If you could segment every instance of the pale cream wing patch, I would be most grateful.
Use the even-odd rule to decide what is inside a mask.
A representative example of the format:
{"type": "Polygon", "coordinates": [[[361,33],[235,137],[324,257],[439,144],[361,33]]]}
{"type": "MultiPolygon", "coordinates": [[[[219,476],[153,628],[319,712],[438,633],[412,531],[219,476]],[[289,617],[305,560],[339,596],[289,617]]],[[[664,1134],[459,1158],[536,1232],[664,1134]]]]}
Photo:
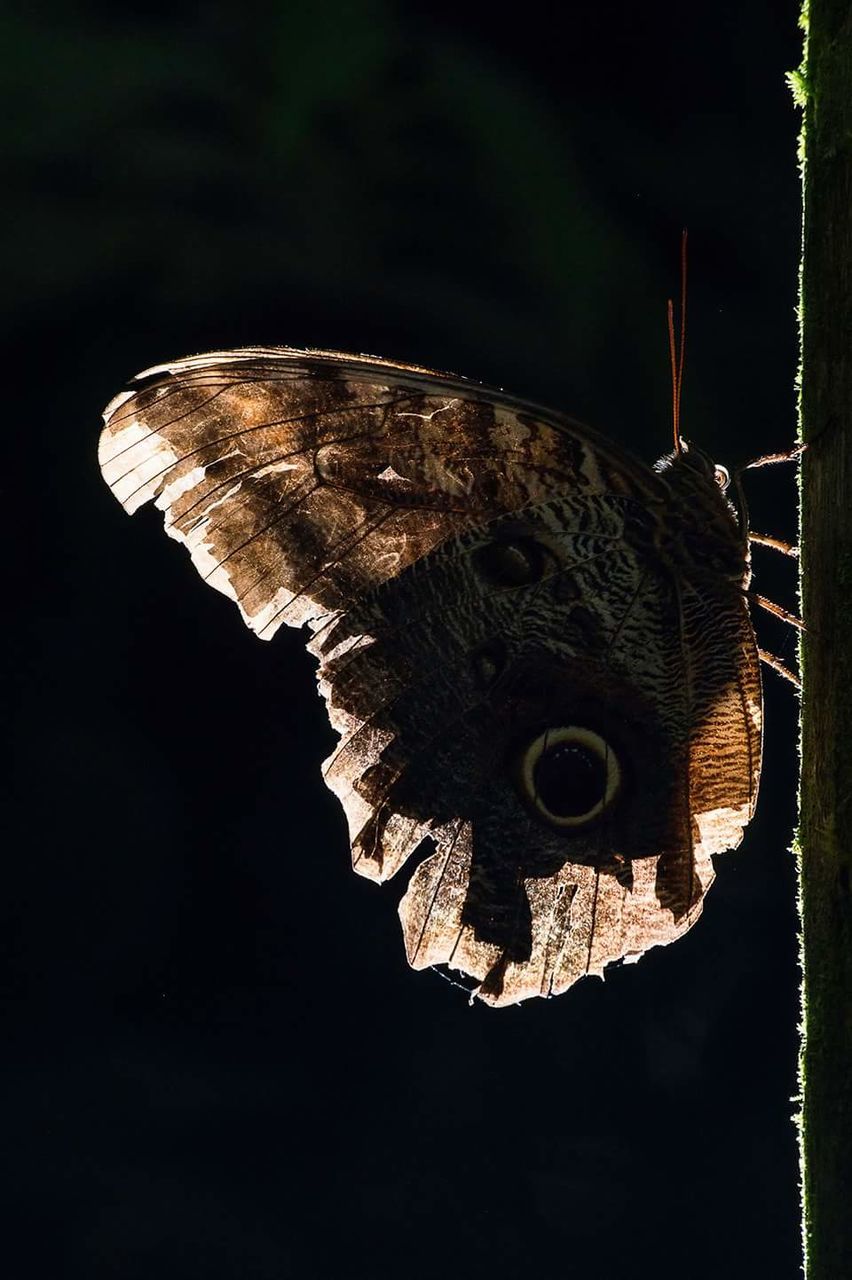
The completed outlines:
{"type": "Polygon", "coordinates": [[[473,929],[462,920],[471,868],[472,837],[469,825],[461,823],[431,833],[438,849],[416,869],[399,908],[408,961],[416,970],[439,964],[477,979],[476,997],[499,1008],[535,997],[561,994],[584,975],[604,976],[604,968],[614,961],[635,962],[650,948],[668,944],[681,936],[699,919],[704,895],[714,879],[711,859],[700,851],[696,854],[694,874],[700,890],[693,908],[678,918],[659,901],[657,889],[658,858],[640,859],[633,864],[633,882],[630,889],[596,868],[569,863],[548,879],[526,879],[522,886],[532,913],[532,956],[524,962],[506,961],[500,947],[478,940],[473,929]]]}

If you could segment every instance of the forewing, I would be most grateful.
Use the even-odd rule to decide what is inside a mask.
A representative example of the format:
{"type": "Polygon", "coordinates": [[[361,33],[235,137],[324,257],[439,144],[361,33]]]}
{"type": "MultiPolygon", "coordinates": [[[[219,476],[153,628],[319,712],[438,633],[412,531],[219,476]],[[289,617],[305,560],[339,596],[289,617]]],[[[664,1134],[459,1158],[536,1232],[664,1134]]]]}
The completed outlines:
{"type": "Polygon", "coordinates": [[[105,479],[129,513],[151,500],[164,513],[166,532],[186,545],[202,578],[237,602],[248,625],[266,640],[284,623],[296,626],[332,613],[397,574],[467,524],[538,502],[555,492],[656,492],[656,478],[588,429],[474,383],[376,359],[282,349],[242,349],[185,359],[144,372],[106,408],[99,457],[105,479]]]}

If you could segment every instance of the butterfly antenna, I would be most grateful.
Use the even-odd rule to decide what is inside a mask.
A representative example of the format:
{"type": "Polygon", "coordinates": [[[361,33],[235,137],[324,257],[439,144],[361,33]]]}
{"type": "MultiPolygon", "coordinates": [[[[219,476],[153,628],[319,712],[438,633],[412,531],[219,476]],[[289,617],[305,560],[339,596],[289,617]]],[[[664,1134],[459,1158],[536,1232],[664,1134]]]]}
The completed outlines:
{"type": "Polygon", "coordinates": [[[681,395],[683,378],[686,330],[687,256],[687,231],[685,227],[682,232],[681,253],[680,333],[678,342],[675,332],[673,300],[669,299],[667,303],[667,319],[672,387],[672,411],[674,446],[675,453],[679,455],[683,450],[680,432],[681,395]]]}

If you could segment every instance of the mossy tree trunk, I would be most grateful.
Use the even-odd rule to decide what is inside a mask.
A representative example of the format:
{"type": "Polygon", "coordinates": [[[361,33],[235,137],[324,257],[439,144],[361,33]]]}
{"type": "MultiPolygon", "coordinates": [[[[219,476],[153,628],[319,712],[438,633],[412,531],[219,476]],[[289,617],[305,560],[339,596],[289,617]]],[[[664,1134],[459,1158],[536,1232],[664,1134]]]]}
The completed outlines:
{"type": "Polygon", "coordinates": [[[804,1036],[802,1054],[802,1159],[807,1280],[835,1280],[852,1276],[852,3],[848,0],[809,0],[804,71],[804,230],[801,296],[802,352],[802,431],[808,445],[802,469],[802,597],[804,614],[800,863],[804,1036]]]}

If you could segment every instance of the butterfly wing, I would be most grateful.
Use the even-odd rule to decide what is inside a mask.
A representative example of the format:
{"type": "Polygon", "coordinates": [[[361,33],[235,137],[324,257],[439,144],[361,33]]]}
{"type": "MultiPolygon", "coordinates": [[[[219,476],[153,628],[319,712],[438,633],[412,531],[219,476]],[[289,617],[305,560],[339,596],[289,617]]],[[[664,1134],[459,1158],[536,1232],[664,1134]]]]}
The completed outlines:
{"type": "Polygon", "coordinates": [[[497,1006],[564,990],[580,977],[679,937],[696,921],[714,875],[710,855],[738,844],[756,798],[760,753],[760,674],[748,615],[740,596],[731,608],[674,577],[660,557],[647,555],[652,524],[631,499],[603,494],[561,497],[473,528],[451,540],[367,598],[312,641],[332,715],[343,734],[324,776],[347,808],[356,870],[379,879],[389,877],[430,837],[433,849],[415,870],[400,908],[408,957],[414,968],[443,963],[477,978],[479,997],[497,1006]],[[593,726],[616,751],[624,778],[623,795],[606,818],[582,830],[553,829],[525,804],[517,783],[517,760],[524,744],[548,729],[575,723],[593,726]],[[495,578],[493,549],[506,535],[517,545],[535,543],[547,556],[533,580],[518,585],[495,578]]]}
{"type": "Polygon", "coordinates": [[[619,452],[592,431],[473,383],[375,359],[281,349],[251,349],[189,358],[145,372],[107,407],[98,458],[106,481],[129,513],[151,500],[164,512],[166,532],[186,545],[203,579],[236,601],[248,625],[266,640],[283,624],[298,625],[339,609],[402,570],[470,521],[520,508],[566,486],[590,492],[615,486],[654,489],[654,476],[619,452]]]}
{"type": "Polygon", "coordinates": [[[435,849],[416,870],[400,910],[411,964],[447,963],[479,979],[481,997],[497,1004],[562,990],[580,975],[678,936],[693,922],[712,876],[709,854],[737,843],[752,808],[759,765],[759,678],[746,608],[738,596],[727,628],[746,657],[733,671],[694,660],[702,616],[719,603],[689,591],[660,559],[651,527],[671,496],[664,480],[586,427],[474,383],[378,359],[284,349],[251,349],[190,358],[143,373],[107,408],[99,453],[104,476],[128,512],[151,500],[164,512],[167,533],[185,544],[204,579],[236,601],[248,625],[267,639],[283,624],[309,624],[329,715],[342,738],[324,773],[346,809],[356,870],[386,880],[428,839],[435,849]],[[541,722],[555,702],[568,717],[592,690],[596,714],[629,744],[638,778],[632,806],[579,842],[541,837],[507,782],[516,733],[541,722]],[[539,550],[535,580],[509,586],[494,576],[488,549],[502,538],[539,550]],[[727,772],[745,780],[734,802],[715,793],[710,765],[722,733],[727,772]],[[655,653],[650,670],[639,674],[638,652],[655,653]],[[645,760],[637,744],[644,734],[654,746],[645,760]]]}

